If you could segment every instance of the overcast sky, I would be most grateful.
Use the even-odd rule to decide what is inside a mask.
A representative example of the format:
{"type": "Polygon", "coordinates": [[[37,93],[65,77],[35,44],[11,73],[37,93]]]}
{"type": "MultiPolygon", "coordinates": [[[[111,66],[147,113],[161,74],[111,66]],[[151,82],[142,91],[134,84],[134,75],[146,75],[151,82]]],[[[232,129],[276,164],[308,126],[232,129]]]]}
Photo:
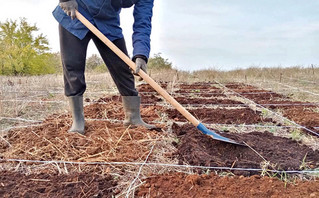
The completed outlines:
{"type": "MultiPolygon", "coordinates": [[[[196,70],[210,68],[225,70],[255,66],[261,67],[282,66],[308,66],[312,64],[319,65],[319,0],[239,0],[206,0],[194,1],[186,0],[182,1],[164,0],[155,0],[151,47],[151,54],[162,52],[163,57],[168,58],[176,68],[184,70],[196,70]]],[[[58,0],[3,0],[0,7],[0,21],[3,22],[7,19],[18,19],[25,16],[30,23],[36,23],[42,33],[48,37],[53,53],[59,51],[58,24],[52,16],[52,11],[58,3],[58,0]]],[[[121,14],[121,21],[129,52],[132,53],[131,40],[133,18],[132,17],[132,9],[124,9],[121,14]]],[[[91,42],[88,52],[89,56],[94,53],[98,53],[91,42]]]]}

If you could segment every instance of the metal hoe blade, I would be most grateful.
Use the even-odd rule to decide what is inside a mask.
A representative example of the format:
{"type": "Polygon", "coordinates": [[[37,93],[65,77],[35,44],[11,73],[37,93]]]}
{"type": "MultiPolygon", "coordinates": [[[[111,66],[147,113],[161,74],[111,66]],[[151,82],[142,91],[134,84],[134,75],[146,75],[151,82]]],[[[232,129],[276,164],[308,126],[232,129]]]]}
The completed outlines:
{"type": "Polygon", "coordinates": [[[212,131],[207,128],[201,123],[197,126],[197,130],[198,129],[204,133],[205,134],[210,136],[214,139],[219,141],[223,141],[224,142],[238,145],[243,146],[247,146],[243,143],[240,143],[228,138],[222,136],[212,131]]]}

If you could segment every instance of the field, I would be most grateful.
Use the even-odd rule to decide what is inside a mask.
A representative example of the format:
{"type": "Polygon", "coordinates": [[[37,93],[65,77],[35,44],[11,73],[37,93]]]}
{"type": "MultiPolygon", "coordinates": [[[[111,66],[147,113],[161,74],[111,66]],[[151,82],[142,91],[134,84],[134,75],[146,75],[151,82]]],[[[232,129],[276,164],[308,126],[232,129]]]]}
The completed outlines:
{"type": "Polygon", "coordinates": [[[63,94],[62,75],[55,75],[32,77],[1,77],[0,104],[0,127],[1,132],[0,147],[0,193],[1,197],[319,197],[319,115],[318,68],[294,68],[276,69],[250,69],[227,72],[205,71],[190,73],[171,70],[151,72],[151,76],[191,113],[205,125],[226,137],[245,142],[246,146],[239,146],[216,141],[200,132],[148,85],[136,80],[142,100],[142,116],[145,121],[156,125],[158,129],[150,131],[143,128],[127,128],[122,126],[124,115],[120,98],[109,75],[88,73],[86,78],[88,85],[85,97],[86,135],[68,133],[71,122],[67,101],[63,94]]]}

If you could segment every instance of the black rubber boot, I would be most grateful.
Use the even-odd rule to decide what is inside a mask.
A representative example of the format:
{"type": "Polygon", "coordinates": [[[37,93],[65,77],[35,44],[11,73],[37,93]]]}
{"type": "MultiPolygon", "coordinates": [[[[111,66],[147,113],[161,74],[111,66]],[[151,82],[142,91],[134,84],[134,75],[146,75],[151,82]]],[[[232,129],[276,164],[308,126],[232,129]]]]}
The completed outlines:
{"type": "Polygon", "coordinates": [[[71,127],[68,132],[75,132],[79,133],[83,135],[85,132],[85,122],[84,118],[83,101],[83,96],[72,96],[67,98],[69,98],[69,103],[71,110],[72,114],[72,118],[73,122],[71,127]]]}
{"type": "Polygon", "coordinates": [[[122,96],[122,100],[125,114],[124,126],[143,126],[149,129],[155,129],[156,127],[156,126],[145,123],[142,119],[140,113],[140,106],[141,100],[140,96],[122,96]]]}

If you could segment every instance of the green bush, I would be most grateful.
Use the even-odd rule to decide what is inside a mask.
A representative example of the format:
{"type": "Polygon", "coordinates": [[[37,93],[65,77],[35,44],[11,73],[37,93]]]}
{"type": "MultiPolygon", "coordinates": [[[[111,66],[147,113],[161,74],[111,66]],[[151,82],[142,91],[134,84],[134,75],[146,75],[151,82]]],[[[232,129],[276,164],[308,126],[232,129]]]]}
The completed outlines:
{"type": "Polygon", "coordinates": [[[172,69],[172,63],[167,60],[169,59],[164,59],[161,55],[161,53],[156,53],[158,54],[154,54],[154,57],[149,58],[148,63],[148,68],[151,69],[172,69]]]}
{"type": "Polygon", "coordinates": [[[56,58],[56,55],[49,53],[49,44],[47,38],[41,34],[37,36],[33,36],[38,29],[35,25],[28,24],[25,18],[21,18],[19,23],[16,21],[8,20],[4,23],[0,23],[0,75],[34,75],[55,73],[57,68],[60,63],[56,58]]]}

